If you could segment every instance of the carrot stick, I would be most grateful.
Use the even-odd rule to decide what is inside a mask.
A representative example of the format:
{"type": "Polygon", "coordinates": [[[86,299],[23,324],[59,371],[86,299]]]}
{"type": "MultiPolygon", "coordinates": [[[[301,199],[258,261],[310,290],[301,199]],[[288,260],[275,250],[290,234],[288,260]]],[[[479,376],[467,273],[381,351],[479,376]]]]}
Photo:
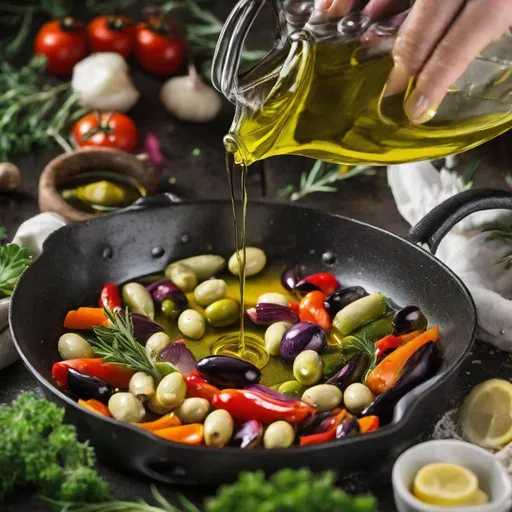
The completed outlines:
{"type": "Polygon", "coordinates": [[[181,422],[175,414],[171,412],[154,421],[150,422],[136,423],[135,425],[145,430],[154,432],[155,431],[165,429],[172,427],[181,426],[181,422]]]}
{"type": "Polygon", "coordinates": [[[103,416],[112,417],[111,413],[106,405],[94,399],[85,400],[79,399],[78,404],[98,414],[103,416]]]}
{"type": "Polygon", "coordinates": [[[430,341],[439,342],[439,327],[433,327],[415,338],[399,347],[386,357],[369,373],[367,380],[367,385],[375,395],[381,394],[395,385],[407,360],[422,346],[430,341]]]}
{"type": "Polygon", "coordinates": [[[357,419],[359,425],[360,433],[366,433],[371,432],[378,429],[379,425],[379,420],[378,416],[368,416],[357,419]]]}
{"type": "Polygon", "coordinates": [[[187,425],[183,425],[154,431],[153,433],[160,437],[170,441],[193,445],[200,445],[203,441],[203,434],[204,430],[202,424],[191,424],[187,425]]]}
{"type": "Polygon", "coordinates": [[[95,326],[103,326],[108,325],[108,320],[103,309],[102,308],[82,307],[77,310],[72,310],[68,312],[64,321],[64,327],[69,329],[84,330],[91,330],[95,326]]]}

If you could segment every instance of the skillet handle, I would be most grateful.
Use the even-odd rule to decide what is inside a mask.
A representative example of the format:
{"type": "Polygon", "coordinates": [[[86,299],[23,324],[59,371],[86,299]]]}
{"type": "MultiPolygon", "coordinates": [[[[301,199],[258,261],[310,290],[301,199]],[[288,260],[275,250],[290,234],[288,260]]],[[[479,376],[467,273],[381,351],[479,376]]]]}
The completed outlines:
{"type": "Polygon", "coordinates": [[[493,189],[476,189],[463,192],[448,199],[436,207],[414,226],[411,229],[405,239],[415,244],[427,244],[432,254],[435,254],[439,245],[442,240],[457,223],[469,215],[479,211],[495,209],[505,209],[512,210],[512,193],[503,190],[493,189]]]}

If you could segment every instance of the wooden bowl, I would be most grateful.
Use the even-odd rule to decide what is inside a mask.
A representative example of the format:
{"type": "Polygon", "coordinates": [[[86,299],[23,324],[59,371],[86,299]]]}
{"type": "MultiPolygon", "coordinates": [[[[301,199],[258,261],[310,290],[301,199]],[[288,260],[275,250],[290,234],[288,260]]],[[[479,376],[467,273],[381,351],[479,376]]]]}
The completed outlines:
{"type": "Polygon", "coordinates": [[[79,222],[88,220],[97,216],[97,214],[84,212],[74,208],[61,197],[58,189],[61,184],[81,173],[89,171],[107,170],[131,177],[144,187],[148,195],[154,194],[157,189],[157,170],[150,165],[146,155],[135,156],[119,150],[107,148],[83,148],[70,153],[63,154],[50,161],[42,172],[39,183],[39,207],[42,212],[55,212],[61,215],[69,222],[79,222]]]}

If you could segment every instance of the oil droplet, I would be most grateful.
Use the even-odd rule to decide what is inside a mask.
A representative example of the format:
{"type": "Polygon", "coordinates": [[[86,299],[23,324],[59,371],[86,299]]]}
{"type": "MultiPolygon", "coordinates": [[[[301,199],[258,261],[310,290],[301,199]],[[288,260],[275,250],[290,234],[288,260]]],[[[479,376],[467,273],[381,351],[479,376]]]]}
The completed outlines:
{"type": "Polygon", "coordinates": [[[224,355],[239,358],[254,364],[257,368],[261,369],[269,362],[270,356],[265,347],[263,339],[255,335],[245,333],[244,340],[243,351],[239,352],[240,344],[239,332],[235,332],[226,335],[218,339],[216,343],[212,347],[211,351],[213,355],[224,355]]]}
{"type": "Polygon", "coordinates": [[[322,256],[322,260],[325,265],[330,266],[334,265],[336,261],[336,257],[334,253],[331,251],[326,251],[322,256]]]}
{"type": "Polygon", "coordinates": [[[190,240],[190,235],[186,233],[185,233],[181,235],[181,240],[182,244],[187,244],[190,240]]]}
{"type": "Polygon", "coordinates": [[[163,248],[159,246],[157,246],[152,249],[151,254],[153,258],[159,258],[164,255],[165,252],[163,248]]]}
{"type": "Polygon", "coordinates": [[[102,258],[106,260],[111,258],[113,254],[113,251],[111,247],[109,246],[105,246],[102,252],[102,258]]]}

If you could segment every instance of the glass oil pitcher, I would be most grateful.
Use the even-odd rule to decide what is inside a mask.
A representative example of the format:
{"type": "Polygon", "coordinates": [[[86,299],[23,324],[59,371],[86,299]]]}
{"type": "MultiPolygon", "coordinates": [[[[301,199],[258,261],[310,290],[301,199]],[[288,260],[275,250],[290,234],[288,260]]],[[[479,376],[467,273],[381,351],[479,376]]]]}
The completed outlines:
{"type": "Polygon", "coordinates": [[[512,126],[512,34],[508,33],[490,46],[473,61],[463,76],[453,85],[431,121],[422,125],[411,124],[403,109],[403,104],[413,85],[412,81],[407,91],[387,97],[383,94],[387,77],[393,65],[391,54],[394,39],[405,13],[385,22],[370,25],[369,19],[360,12],[353,12],[339,20],[313,9],[312,1],[291,0],[280,9],[275,0],[240,0],[227,20],[218,43],[213,65],[212,77],[213,85],[237,106],[230,132],[224,139],[226,149],[235,155],[235,162],[249,164],[273,155],[296,154],[341,164],[388,164],[440,158],[472,148],[502,133],[512,126]],[[277,34],[273,48],[261,62],[242,74],[238,70],[240,54],[251,25],[266,1],[272,8],[277,34]]]}

